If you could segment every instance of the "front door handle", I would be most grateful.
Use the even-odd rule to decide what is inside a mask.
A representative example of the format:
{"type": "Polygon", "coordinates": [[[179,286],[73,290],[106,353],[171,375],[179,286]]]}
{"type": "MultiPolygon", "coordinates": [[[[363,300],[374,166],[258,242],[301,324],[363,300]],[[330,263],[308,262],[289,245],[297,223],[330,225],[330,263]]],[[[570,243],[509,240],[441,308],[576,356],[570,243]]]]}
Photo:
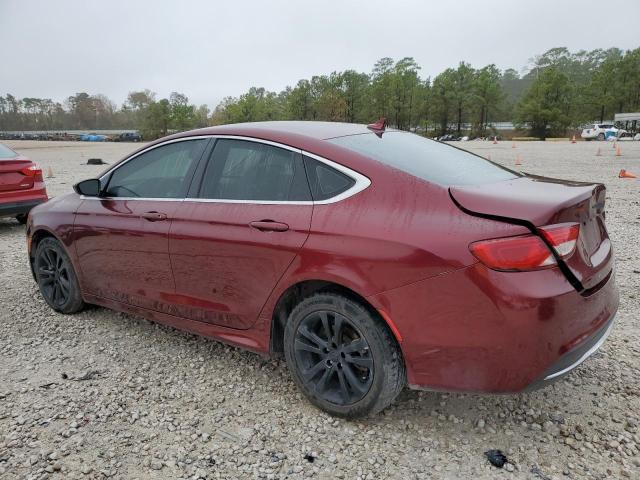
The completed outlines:
{"type": "Polygon", "coordinates": [[[253,221],[249,223],[251,227],[261,231],[265,231],[284,232],[289,230],[289,225],[285,224],[287,223],[278,222],[271,220],[263,220],[259,221],[253,221]]]}
{"type": "Polygon", "coordinates": [[[145,212],[141,214],[141,217],[147,220],[152,222],[159,221],[163,221],[167,219],[167,215],[165,213],[153,211],[149,211],[151,212],[145,212]]]}

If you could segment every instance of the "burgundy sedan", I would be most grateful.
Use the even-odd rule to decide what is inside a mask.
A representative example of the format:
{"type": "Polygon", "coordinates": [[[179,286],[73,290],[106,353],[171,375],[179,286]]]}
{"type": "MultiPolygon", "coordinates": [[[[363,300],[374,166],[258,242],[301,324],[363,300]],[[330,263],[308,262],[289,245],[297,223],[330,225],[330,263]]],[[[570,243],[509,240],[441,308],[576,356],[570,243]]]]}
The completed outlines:
{"type": "Polygon", "coordinates": [[[597,350],[611,330],[618,303],[612,247],[605,226],[605,186],[544,178],[515,172],[456,148],[384,126],[310,122],[268,122],[215,127],[177,134],[147,145],[108,169],[100,178],[79,182],[74,191],[33,209],[27,227],[30,263],[45,301],[58,312],[74,313],[87,302],[134,314],[269,355],[283,353],[296,383],[315,405],[337,416],[354,417],[380,411],[394,400],[403,387],[480,392],[518,392],[547,384],[570,371],[597,350]]]}

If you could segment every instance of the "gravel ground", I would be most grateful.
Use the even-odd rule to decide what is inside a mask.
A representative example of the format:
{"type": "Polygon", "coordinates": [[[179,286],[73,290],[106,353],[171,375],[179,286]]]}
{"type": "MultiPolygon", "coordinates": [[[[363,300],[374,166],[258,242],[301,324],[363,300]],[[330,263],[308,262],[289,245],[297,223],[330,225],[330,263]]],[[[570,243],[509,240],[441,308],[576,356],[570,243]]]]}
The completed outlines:
{"type": "MultiPolygon", "coordinates": [[[[282,360],[266,360],[257,355],[144,320],[94,307],[72,317],[53,313],[41,299],[26,262],[24,228],[11,219],[0,219],[0,477],[5,478],[287,478],[351,479],[476,478],[640,478],[640,330],[638,310],[640,303],[640,181],[617,179],[621,167],[640,174],[640,143],[621,143],[623,156],[616,157],[610,143],[520,143],[513,150],[510,143],[469,142],[458,145],[510,166],[520,154],[524,171],[551,176],[604,182],[608,188],[607,219],[616,252],[621,301],[617,326],[601,351],[559,383],[536,393],[511,396],[486,396],[404,391],[393,406],[373,418],[351,422],[334,419],[311,406],[297,391],[282,360]],[[502,470],[491,466],[482,453],[490,449],[501,449],[510,460],[502,470]]],[[[133,144],[7,142],[55,174],[47,182],[51,196],[67,192],[75,181],[96,175],[103,167],[81,165],[94,156],[111,163],[138,146],[133,144]]]]}

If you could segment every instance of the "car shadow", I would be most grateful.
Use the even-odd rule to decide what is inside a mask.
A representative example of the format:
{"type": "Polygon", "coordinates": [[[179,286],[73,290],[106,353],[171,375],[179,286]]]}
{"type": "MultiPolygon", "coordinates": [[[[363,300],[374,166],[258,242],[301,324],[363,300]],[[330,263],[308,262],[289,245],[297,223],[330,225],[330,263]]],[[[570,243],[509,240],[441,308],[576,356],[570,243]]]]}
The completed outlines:
{"type": "MultiPolygon", "coordinates": [[[[504,430],[512,419],[511,413],[529,411],[534,404],[544,415],[563,410],[567,399],[567,388],[574,388],[568,380],[562,380],[543,390],[528,393],[503,395],[495,394],[468,394],[404,389],[394,403],[380,414],[349,422],[362,425],[377,425],[391,428],[391,424],[409,423],[425,426],[436,426],[443,431],[466,431],[473,435],[491,434],[493,429],[504,430]],[[477,427],[480,418],[488,424],[488,430],[477,427]]],[[[266,358],[238,347],[228,345],[222,342],[151,321],[135,315],[118,313],[102,307],[92,306],[84,313],[99,318],[104,324],[101,328],[116,324],[119,331],[127,330],[131,335],[141,334],[140,348],[152,351],[161,344],[166,351],[161,356],[170,356],[170,350],[191,351],[187,356],[195,358],[205,357],[222,367],[222,371],[233,369],[244,372],[243,377],[248,385],[266,382],[286,382],[286,387],[281,389],[281,395],[292,396],[287,402],[301,414],[327,416],[302,397],[290,376],[283,357],[266,358]]]]}
{"type": "Polygon", "coordinates": [[[25,229],[24,225],[19,223],[18,221],[11,217],[6,217],[4,218],[0,218],[0,235],[5,232],[13,232],[20,229],[25,229]]]}

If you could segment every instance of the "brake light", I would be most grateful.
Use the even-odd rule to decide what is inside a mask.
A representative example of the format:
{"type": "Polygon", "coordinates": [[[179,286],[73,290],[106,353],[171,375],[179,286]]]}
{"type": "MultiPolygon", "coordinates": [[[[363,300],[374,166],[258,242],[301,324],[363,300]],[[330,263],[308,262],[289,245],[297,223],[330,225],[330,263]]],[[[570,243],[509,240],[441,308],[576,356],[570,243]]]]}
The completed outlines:
{"type": "Polygon", "coordinates": [[[539,231],[560,257],[565,258],[569,257],[575,250],[579,233],[580,225],[577,223],[568,223],[551,226],[541,227],[540,226],[539,231]]]}
{"type": "Polygon", "coordinates": [[[20,173],[28,177],[34,177],[37,175],[42,175],[42,170],[38,165],[34,164],[20,170],[20,173]]]}
{"type": "MultiPolygon", "coordinates": [[[[557,262],[551,250],[541,237],[533,234],[473,242],[469,247],[472,254],[486,266],[493,269],[503,271],[523,271],[536,270],[556,266],[557,262]]],[[[561,258],[566,258],[572,254],[575,249],[579,232],[579,224],[574,223],[549,226],[539,228],[540,233],[561,258]]]]}
{"type": "Polygon", "coordinates": [[[34,164],[31,165],[20,170],[21,171],[19,172],[28,177],[34,177],[35,182],[36,181],[43,181],[42,170],[38,165],[34,164]]]}

